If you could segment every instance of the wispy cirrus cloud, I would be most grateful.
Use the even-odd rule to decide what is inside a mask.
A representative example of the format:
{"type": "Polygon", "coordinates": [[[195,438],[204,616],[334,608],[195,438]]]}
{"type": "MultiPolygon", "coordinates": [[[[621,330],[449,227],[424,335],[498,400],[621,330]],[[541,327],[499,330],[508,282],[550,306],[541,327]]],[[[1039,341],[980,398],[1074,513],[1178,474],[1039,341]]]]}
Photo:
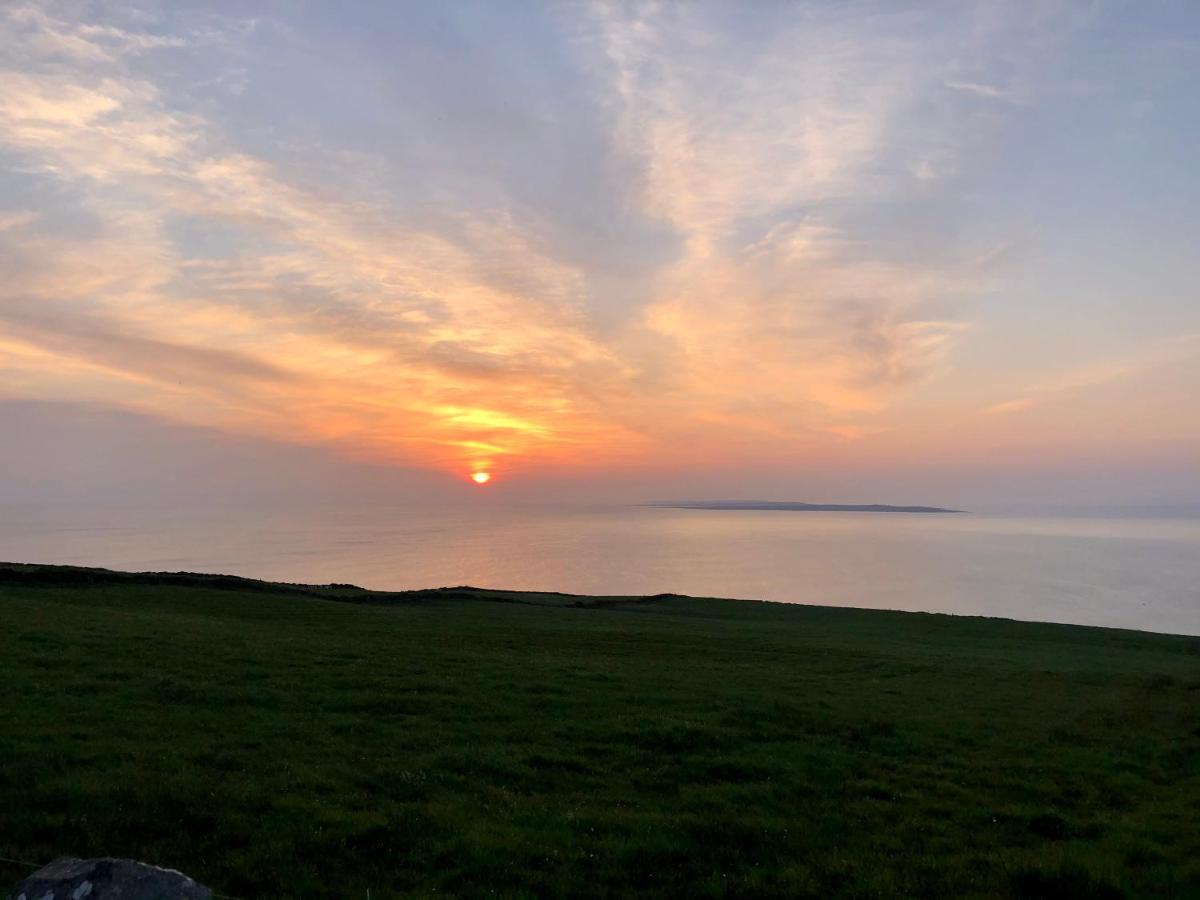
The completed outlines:
{"type": "MultiPolygon", "coordinates": [[[[83,236],[40,233],[6,247],[15,272],[2,303],[7,336],[68,358],[81,357],[108,369],[112,377],[176,382],[187,371],[195,384],[239,377],[239,389],[224,410],[205,404],[202,412],[233,428],[280,428],[280,409],[290,414],[285,436],[300,440],[331,439],[356,451],[449,461],[468,455],[513,453],[507,434],[543,441],[549,430],[523,418],[563,407],[567,370],[604,366],[607,354],[581,334],[577,320],[579,273],[543,256],[501,216],[467,219],[455,239],[406,227],[390,219],[368,198],[349,200],[288,183],[276,166],[261,157],[233,151],[218,126],[196,112],[172,107],[160,88],[120,66],[122,54],[185,44],[183,38],[122,42],[105,53],[73,54],[105,69],[98,83],[60,64],[7,77],[0,92],[0,133],[24,167],[73,188],[79,208],[94,217],[93,233],[83,236]],[[198,259],[170,237],[170,225],[184,219],[230,233],[230,253],[198,259]],[[522,376],[492,386],[488,403],[503,403],[507,413],[478,405],[478,371],[464,373],[463,359],[490,359],[492,374],[536,374],[540,393],[525,392],[522,376]],[[31,301],[42,305],[36,323],[28,310],[31,301]],[[463,413],[464,403],[477,403],[474,414],[463,413]]],[[[60,20],[18,9],[8,21],[61,37],[60,20]]],[[[72,36],[115,37],[109,30],[78,27],[72,36]]],[[[163,402],[160,393],[145,391],[150,409],[163,402]]],[[[178,403],[160,411],[178,415],[178,403]]]]}
{"type": "Polygon", "coordinates": [[[1017,397],[995,403],[987,408],[987,412],[994,414],[1014,414],[1047,404],[1070,401],[1090,391],[1123,379],[1135,377],[1157,368],[1179,362],[1200,359],[1200,334],[1186,334],[1154,342],[1136,352],[1127,354],[1123,358],[1070,371],[1028,388],[1017,397]]]}
{"type": "Polygon", "coordinates": [[[706,418],[716,409],[754,429],[765,396],[776,408],[774,422],[806,419],[796,435],[859,433],[841,418],[880,409],[895,390],[936,374],[965,324],[947,316],[946,296],[978,288],[978,277],[966,269],[887,259],[847,221],[898,190],[892,167],[913,109],[946,63],[887,33],[893,21],[850,22],[833,15],[788,16],[784,10],[765,12],[750,41],[732,23],[707,20],[712,7],[604,5],[598,8],[600,42],[610,73],[621,149],[642,162],[643,179],[634,188],[647,216],[665,218],[682,238],[683,254],[656,277],[654,299],[643,309],[644,326],[662,338],[681,381],[685,407],[706,418]]]}
{"type": "Polygon", "coordinates": [[[1012,90],[994,85],[967,81],[946,81],[946,86],[951,89],[990,99],[1008,102],[1018,102],[1017,96],[1012,90]]]}
{"type": "MultiPolygon", "coordinates": [[[[13,395],[108,401],[162,417],[324,446],[373,459],[434,467],[693,464],[727,453],[743,460],[837,446],[876,433],[889,406],[946,373],[971,326],[967,303],[995,285],[997,264],[960,236],[957,219],[927,212],[964,203],[954,185],[970,173],[979,142],[1003,128],[1008,88],[993,88],[983,48],[1011,24],[970,8],[941,32],[920,12],[868,6],[855,16],[828,5],[765,7],[748,20],[722,4],[607,4],[539,9],[515,24],[481,9],[408,9],[397,26],[387,9],[360,10],[373,27],[323,20],[320,9],[225,18],[169,7],[152,12],[45,2],[12,6],[0,13],[0,180],[18,200],[0,211],[0,368],[13,395]],[[966,112],[980,127],[959,129],[966,112]]],[[[1016,72],[996,81],[1032,93],[1016,72]]]]}

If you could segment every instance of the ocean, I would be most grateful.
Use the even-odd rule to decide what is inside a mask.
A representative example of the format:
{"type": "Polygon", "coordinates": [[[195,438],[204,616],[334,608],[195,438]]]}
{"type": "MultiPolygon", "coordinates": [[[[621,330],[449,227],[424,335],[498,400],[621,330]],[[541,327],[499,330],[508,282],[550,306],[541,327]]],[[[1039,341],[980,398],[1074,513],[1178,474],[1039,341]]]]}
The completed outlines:
{"type": "Polygon", "coordinates": [[[1040,517],[994,515],[686,510],[637,507],[506,507],[487,505],[478,508],[372,507],[281,510],[215,509],[185,512],[125,508],[0,510],[0,559],[138,570],[216,572],[305,583],[349,582],[378,590],[456,585],[601,594],[675,593],[786,602],[950,613],[1200,634],[1200,518],[1040,517]]]}

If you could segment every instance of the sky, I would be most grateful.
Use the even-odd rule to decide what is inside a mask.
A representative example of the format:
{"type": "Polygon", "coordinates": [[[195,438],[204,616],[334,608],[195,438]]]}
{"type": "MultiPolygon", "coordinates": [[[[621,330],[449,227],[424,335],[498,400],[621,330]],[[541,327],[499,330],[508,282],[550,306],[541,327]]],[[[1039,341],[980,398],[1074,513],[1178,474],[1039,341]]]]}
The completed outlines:
{"type": "Polygon", "coordinates": [[[859,502],[1200,503],[1200,4],[1181,2],[539,2],[183,2],[0,3],[0,501],[137,495],[186,502],[207,496],[438,497],[745,498],[859,502]]]}

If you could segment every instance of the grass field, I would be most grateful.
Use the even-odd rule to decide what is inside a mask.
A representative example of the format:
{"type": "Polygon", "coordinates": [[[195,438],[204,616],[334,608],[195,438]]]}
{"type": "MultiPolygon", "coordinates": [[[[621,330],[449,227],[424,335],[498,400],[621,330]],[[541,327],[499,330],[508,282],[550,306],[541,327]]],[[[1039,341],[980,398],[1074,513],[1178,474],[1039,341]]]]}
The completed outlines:
{"type": "MultiPolygon", "coordinates": [[[[637,890],[687,896],[1200,897],[1200,638],[955,617],[672,597],[630,603],[466,590],[379,596],[345,587],[322,591],[213,579],[155,579],[0,566],[0,856],[43,862],[63,854],[127,856],[180,869],[224,894],[247,897],[380,898],[403,895],[604,896],[637,890]]],[[[0,862],[0,883],[14,883],[26,870],[0,862]]]]}

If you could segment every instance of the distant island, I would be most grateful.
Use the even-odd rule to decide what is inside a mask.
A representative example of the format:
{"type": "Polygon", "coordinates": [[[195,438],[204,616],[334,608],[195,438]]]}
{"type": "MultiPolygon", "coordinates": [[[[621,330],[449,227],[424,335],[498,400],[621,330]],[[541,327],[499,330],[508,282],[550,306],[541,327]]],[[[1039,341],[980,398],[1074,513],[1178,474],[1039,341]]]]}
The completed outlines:
{"type": "Polygon", "coordinates": [[[643,505],[658,508],[718,510],[800,511],[816,512],[821,511],[866,512],[891,513],[961,513],[966,511],[928,506],[900,506],[877,504],[819,504],[798,502],[748,501],[678,501],[649,503],[643,505]]]}

